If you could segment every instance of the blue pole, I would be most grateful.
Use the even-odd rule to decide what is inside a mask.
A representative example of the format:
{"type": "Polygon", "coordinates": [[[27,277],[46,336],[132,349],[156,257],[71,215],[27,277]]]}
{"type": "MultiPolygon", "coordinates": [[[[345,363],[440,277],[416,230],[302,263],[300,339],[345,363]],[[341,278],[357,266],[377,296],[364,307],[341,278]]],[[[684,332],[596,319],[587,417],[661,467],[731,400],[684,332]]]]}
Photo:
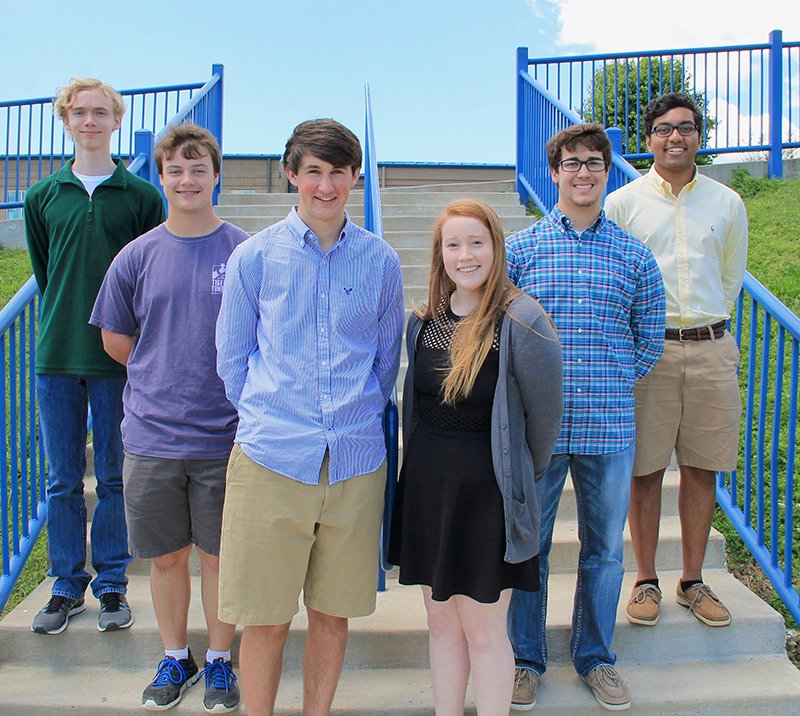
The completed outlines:
{"type": "Polygon", "coordinates": [[[769,178],[782,178],[782,107],[783,103],[782,90],[783,49],[782,34],[781,30],[775,30],[770,33],[770,44],[768,90],[770,150],[768,169],[769,178]]]}
{"type": "Polygon", "coordinates": [[[523,86],[522,73],[527,73],[528,69],[528,47],[518,47],[516,57],[517,113],[516,152],[516,169],[515,173],[516,181],[516,189],[522,203],[527,203],[528,199],[527,193],[520,179],[523,163],[524,144],[523,140],[525,132],[524,121],[523,94],[523,86]]]}
{"type": "MultiPolygon", "coordinates": [[[[211,106],[210,129],[216,138],[222,154],[223,144],[222,140],[223,130],[223,110],[224,68],[222,64],[212,64],[212,75],[218,75],[220,79],[213,91],[213,98],[210,104],[211,106]]],[[[222,165],[220,171],[219,180],[213,192],[213,204],[218,205],[218,198],[222,185],[222,165]]]]}
{"type": "MultiPolygon", "coordinates": [[[[623,149],[623,133],[621,128],[615,127],[610,127],[605,130],[612,146],[612,153],[621,157],[623,149]]],[[[610,193],[620,187],[620,173],[618,169],[612,165],[610,168],[609,177],[607,188],[607,193],[610,193]]]]}
{"type": "Polygon", "coordinates": [[[134,157],[144,153],[146,161],[139,174],[141,177],[157,186],[159,185],[157,177],[158,173],[153,160],[154,146],[154,134],[149,130],[141,129],[135,131],[134,138],[134,157]]]}

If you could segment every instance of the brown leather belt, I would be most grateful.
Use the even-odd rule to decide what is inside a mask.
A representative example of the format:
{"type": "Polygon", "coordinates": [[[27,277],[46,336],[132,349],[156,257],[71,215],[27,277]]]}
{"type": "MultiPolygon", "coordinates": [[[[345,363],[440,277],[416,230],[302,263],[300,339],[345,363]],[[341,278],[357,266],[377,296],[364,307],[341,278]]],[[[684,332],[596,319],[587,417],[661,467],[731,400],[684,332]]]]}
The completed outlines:
{"type": "Polygon", "coordinates": [[[723,336],[726,328],[726,321],[721,321],[711,325],[692,328],[683,328],[679,329],[667,328],[665,332],[665,340],[692,341],[696,341],[718,339],[723,336]]]}

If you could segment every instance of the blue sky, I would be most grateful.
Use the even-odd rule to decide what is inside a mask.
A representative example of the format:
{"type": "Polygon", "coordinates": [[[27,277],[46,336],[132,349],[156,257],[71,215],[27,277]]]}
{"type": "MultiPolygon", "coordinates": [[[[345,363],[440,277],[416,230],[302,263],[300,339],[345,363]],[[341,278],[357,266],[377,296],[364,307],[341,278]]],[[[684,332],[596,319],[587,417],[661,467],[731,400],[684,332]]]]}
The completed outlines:
{"type": "Polygon", "coordinates": [[[309,117],[333,116],[364,136],[364,82],[370,82],[379,160],[510,163],[514,161],[515,47],[526,45],[535,56],[766,42],[770,29],[783,29],[785,41],[800,41],[800,13],[788,11],[787,0],[760,0],[757,14],[749,7],[738,11],[729,0],[706,0],[685,11],[675,1],[664,4],[632,0],[408,0],[399,3],[382,0],[313,0],[188,2],[146,0],[80,4],[41,0],[5,3],[0,61],[0,100],[49,96],[72,76],[96,76],[121,89],[207,80],[213,62],[225,65],[225,153],[280,153],[293,125],[309,117]]]}

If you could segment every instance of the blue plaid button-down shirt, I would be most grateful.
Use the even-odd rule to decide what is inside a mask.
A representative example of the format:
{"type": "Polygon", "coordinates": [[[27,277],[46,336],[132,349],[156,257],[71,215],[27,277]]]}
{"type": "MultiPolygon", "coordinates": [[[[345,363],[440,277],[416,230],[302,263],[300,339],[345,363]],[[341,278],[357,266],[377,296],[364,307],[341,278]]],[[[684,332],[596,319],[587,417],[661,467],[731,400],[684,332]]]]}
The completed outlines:
{"type": "Polygon", "coordinates": [[[556,207],[538,223],[507,238],[508,273],[513,282],[521,289],[541,302],[557,326],[564,357],[564,410],[560,434],[554,453],[603,454],[620,451],[630,445],[635,436],[634,402],[633,391],[634,382],[647,374],[663,352],[665,321],[665,297],[661,274],[650,250],[601,214],[593,225],[579,235],[573,228],[571,220],[556,207]]]}

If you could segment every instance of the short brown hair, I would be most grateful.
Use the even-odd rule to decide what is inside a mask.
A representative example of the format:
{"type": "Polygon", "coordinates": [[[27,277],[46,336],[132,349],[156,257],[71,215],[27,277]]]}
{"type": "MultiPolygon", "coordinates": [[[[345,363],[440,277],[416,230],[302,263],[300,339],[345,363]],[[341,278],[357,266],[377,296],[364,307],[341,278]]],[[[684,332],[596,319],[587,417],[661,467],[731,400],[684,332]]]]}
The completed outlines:
{"type": "Polygon", "coordinates": [[[354,133],[342,124],[332,119],[316,119],[305,121],[296,126],[286,144],[283,160],[284,167],[297,174],[304,155],[311,154],[329,163],[335,167],[350,167],[353,172],[361,168],[362,152],[360,142],[354,133]]]}
{"type": "Polygon", "coordinates": [[[184,159],[198,159],[207,155],[211,158],[214,173],[219,175],[221,166],[221,153],[217,141],[210,131],[194,124],[180,124],[169,129],[159,142],[154,151],[154,159],[159,175],[163,175],[163,162],[172,158],[178,150],[184,159]]]}
{"type": "Polygon", "coordinates": [[[66,117],[67,113],[74,105],[75,94],[80,91],[98,89],[111,101],[115,118],[123,117],[126,107],[122,96],[108,84],[95,78],[81,78],[73,77],[68,85],[59,88],[57,96],[53,101],[53,112],[63,121],[66,117]]]}
{"type": "Polygon", "coordinates": [[[602,125],[595,123],[584,123],[586,124],[573,125],[559,132],[549,139],[546,145],[548,163],[551,169],[556,171],[561,160],[562,151],[565,147],[569,151],[575,151],[578,146],[582,146],[591,150],[601,152],[608,169],[611,165],[612,157],[611,144],[602,125]]]}

